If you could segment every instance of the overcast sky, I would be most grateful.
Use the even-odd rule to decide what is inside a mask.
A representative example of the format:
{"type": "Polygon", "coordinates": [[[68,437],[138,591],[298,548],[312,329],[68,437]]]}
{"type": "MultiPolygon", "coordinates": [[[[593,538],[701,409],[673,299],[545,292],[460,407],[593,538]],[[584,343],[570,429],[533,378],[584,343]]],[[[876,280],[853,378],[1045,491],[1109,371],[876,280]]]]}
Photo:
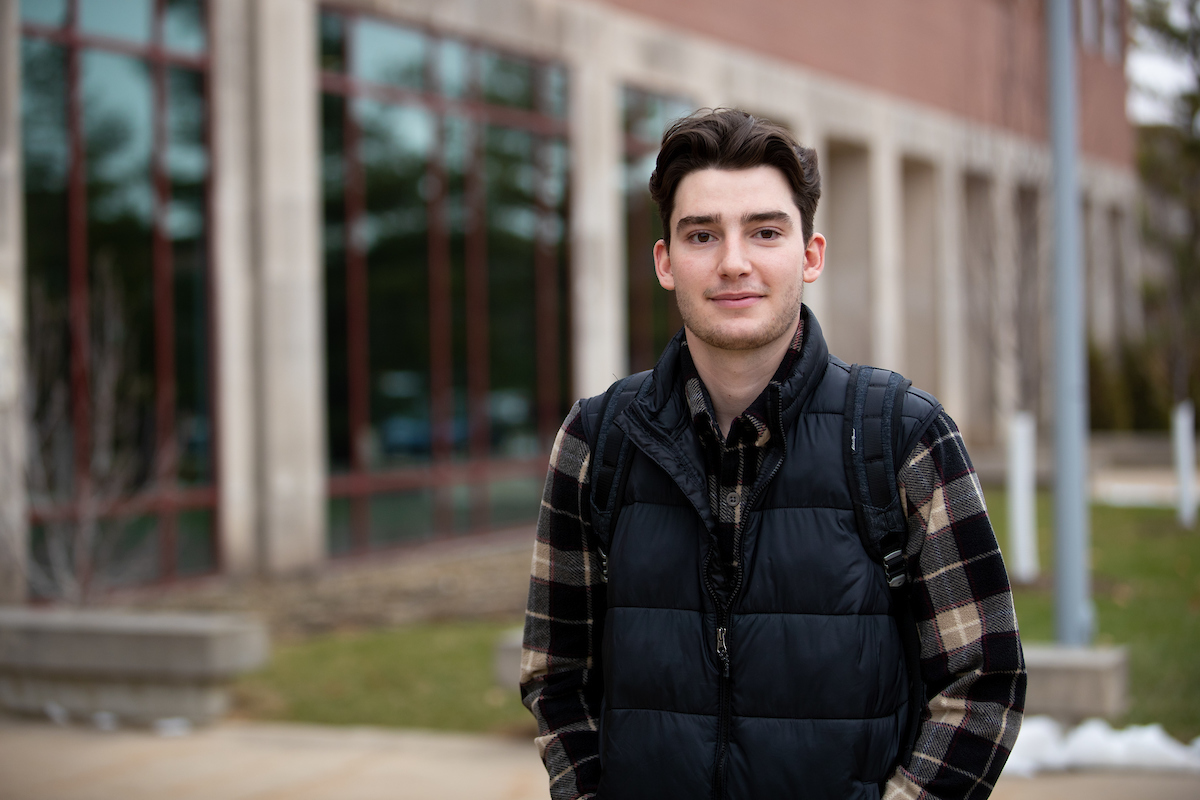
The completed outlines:
{"type": "Polygon", "coordinates": [[[1138,124],[1171,122],[1170,98],[1189,85],[1192,78],[1188,65],[1164,53],[1151,42],[1146,35],[1135,29],[1126,61],[1126,72],[1130,87],[1127,102],[1127,110],[1130,120],[1138,124]]]}

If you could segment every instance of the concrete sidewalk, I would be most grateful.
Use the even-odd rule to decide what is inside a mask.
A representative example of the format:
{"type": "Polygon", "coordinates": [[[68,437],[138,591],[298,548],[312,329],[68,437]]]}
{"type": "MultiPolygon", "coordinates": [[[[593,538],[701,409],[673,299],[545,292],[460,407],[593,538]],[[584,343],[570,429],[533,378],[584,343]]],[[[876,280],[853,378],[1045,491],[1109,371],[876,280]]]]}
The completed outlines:
{"type": "MultiPolygon", "coordinates": [[[[547,778],[531,742],[490,736],[229,721],[182,737],[166,738],[138,730],[104,733],[81,726],[57,727],[46,722],[0,718],[0,800],[317,800],[397,800],[547,800],[547,778]]],[[[1200,776],[1157,773],[1079,773],[1026,779],[1003,778],[992,797],[1001,800],[1187,800],[1200,799],[1200,776]]]]}

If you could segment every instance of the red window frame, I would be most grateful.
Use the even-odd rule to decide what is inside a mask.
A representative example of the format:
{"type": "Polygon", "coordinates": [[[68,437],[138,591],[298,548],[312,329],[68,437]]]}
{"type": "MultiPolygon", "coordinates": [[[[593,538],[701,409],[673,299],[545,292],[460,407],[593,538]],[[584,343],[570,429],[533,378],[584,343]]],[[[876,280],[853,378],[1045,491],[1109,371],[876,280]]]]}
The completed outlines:
{"type": "Polygon", "coordinates": [[[69,375],[70,411],[74,441],[74,495],[70,502],[31,506],[29,519],[31,525],[80,520],[91,489],[90,310],[86,149],[84,140],[81,60],[82,50],[91,49],[135,57],[149,65],[153,87],[153,145],[151,171],[155,209],[152,230],[153,329],[156,343],[170,343],[155,347],[155,461],[149,487],[104,506],[101,520],[153,514],[157,519],[159,563],[156,584],[180,581],[177,569],[178,514],[189,510],[213,510],[211,537],[213,572],[221,572],[223,562],[218,508],[220,480],[218,390],[214,329],[215,287],[215,219],[213,203],[217,156],[214,146],[211,62],[212,33],[211,4],[205,2],[203,23],[208,46],[203,54],[191,55],[164,48],[167,0],[153,0],[151,43],[143,44],[89,33],[79,28],[79,0],[69,0],[62,28],[22,21],[21,36],[51,42],[64,48],[67,60],[67,112],[70,167],[67,188],[69,375]],[[206,362],[211,429],[209,438],[212,482],[207,486],[179,486],[177,481],[176,392],[173,248],[167,230],[167,210],[171,197],[171,182],[166,166],[167,68],[184,67],[203,74],[205,111],[204,142],[210,161],[205,187],[206,241],[206,362]]]}
{"type": "MultiPolygon", "coordinates": [[[[561,332],[569,310],[560,304],[564,278],[570,274],[569,255],[565,265],[541,236],[537,237],[534,254],[537,375],[535,417],[542,454],[528,458],[493,458],[491,452],[488,402],[489,380],[488,262],[486,224],[486,193],[482,147],[477,139],[465,189],[472,224],[467,234],[465,252],[466,386],[469,438],[467,459],[455,459],[450,433],[453,423],[452,310],[450,236],[445,213],[447,184],[441,162],[441,125],[429,157],[426,176],[438,190],[427,199],[430,356],[430,421],[433,449],[428,465],[370,471],[364,434],[370,427],[369,389],[367,272],[365,247],[353,236],[346,237],[346,289],[350,470],[328,476],[328,497],[350,500],[350,549],[338,556],[355,556],[383,549],[370,543],[369,497],[385,492],[435,489],[432,538],[454,535],[454,512],[448,488],[470,486],[470,533],[490,528],[488,484],[509,479],[545,477],[548,452],[564,415],[562,357],[571,345],[561,332]]],[[[344,98],[345,231],[353,231],[365,210],[365,177],[356,150],[360,136],[352,102],[358,98],[426,109],[440,122],[450,113],[481,127],[489,125],[517,129],[570,145],[566,113],[559,118],[544,109],[533,111],[494,105],[481,99],[481,80],[474,58],[466,98],[450,98],[437,93],[434,48],[428,48],[424,68],[428,90],[414,90],[366,82],[350,75],[352,38],[346,34],[341,55],[346,72],[320,70],[319,92],[344,98]]],[[[434,28],[326,2],[317,13],[337,14],[349,25],[359,18],[391,23],[421,33],[433,41],[450,38],[465,45],[529,62],[540,69],[557,63],[461,36],[449,37],[434,28]]],[[[539,215],[552,211],[539,194],[536,208],[539,215]]],[[[569,192],[563,207],[564,223],[569,217],[569,192]]]]}

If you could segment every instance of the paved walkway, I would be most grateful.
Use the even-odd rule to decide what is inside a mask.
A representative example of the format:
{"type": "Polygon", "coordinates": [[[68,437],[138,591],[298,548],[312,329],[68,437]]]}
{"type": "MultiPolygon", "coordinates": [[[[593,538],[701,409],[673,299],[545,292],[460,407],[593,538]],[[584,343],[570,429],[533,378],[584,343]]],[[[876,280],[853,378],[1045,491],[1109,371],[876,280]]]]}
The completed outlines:
{"type": "MultiPolygon", "coordinates": [[[[530,742],[489,736],[287,724],[228,722],[181,737],[167,739],[145,731],[100,732],[81,726],[57,727],[45,722],[0,718],[0,800],[347,800],[547,800],[546,775],[530,742]]],[[[1149,773],[1080,773],[1027,779],[1004,778],[992,796],[998,800],[1197,800],[1200,796],[1200,775],[1149,773]]]]}

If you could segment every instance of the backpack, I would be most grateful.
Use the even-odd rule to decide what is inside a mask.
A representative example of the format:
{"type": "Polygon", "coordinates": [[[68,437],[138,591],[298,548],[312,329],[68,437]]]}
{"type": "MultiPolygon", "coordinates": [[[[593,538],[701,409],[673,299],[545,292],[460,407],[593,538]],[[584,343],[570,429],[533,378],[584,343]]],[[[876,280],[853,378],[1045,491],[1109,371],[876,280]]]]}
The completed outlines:
{"type": "MultiPolygon", "coordinates": [[[[896,481],[901,416],[910,381],[895,372],[856,364],[850,368],[846,405],[853,413],[844,415],[843,452],[859,534],[866,553],[882,566],[892,595],[904,652],[908,682],[908,710],[898,763],[908,765],[927,699],[919,668],[920,640],[911,606],[906,553],[907,524],[896,481]]],[[[592,452],[590,506],[592,529],[596,536],[603,580],[607,583],[607,557],[625,489],[630,444],[622,428],[613,422],[648,385],[649,369],[614,382],[603,395],[598,415],[600,421],[594,442],[589,442],[592,452]]]]}

